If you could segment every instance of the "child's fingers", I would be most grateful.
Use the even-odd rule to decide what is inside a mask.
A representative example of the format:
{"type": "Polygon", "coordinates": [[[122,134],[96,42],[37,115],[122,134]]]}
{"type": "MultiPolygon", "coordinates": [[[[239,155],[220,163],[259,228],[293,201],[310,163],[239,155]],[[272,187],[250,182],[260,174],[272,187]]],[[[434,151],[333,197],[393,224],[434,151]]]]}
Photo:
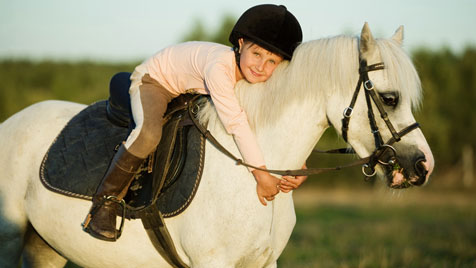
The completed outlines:
{"type": "Polygon", "coordinates": [[[280,188],[281,192],[287,193],[295,188],[289,186],[283,185],[281,185],[280,188]]]}
{"type": "Polygon", "coordinates": [[[294,176],[284,176],[283,179],[287,181],[297,181],[298,179],[294,176]]]}
{"type": "Polygon", "coordinates": [[[283,185],[295,188],[299,186],[299,184],[298,184],[296,179],[288,177],[287,178],[282,180],[281,183],[281,185],[283,185]]]}
{"type": "Polygon", "coordinates": [[[280,184],[279,188],[280,190],[285,189],[285,190],[288,189],[292,189],[294,188],[293,185],[292,185],[288,183],[284,183],[280,184]]]}
{"type": "Polygon", "coordinates": [[[283,185],[282,184],[281,189],[288,190],[292,190],[297,188],[299,188],[293,185],[283,185]]]}

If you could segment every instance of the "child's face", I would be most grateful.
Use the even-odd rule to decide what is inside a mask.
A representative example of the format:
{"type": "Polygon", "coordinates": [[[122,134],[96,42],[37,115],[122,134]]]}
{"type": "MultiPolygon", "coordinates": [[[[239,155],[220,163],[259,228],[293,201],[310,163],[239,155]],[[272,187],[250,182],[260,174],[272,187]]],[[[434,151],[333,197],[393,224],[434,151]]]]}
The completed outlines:
{"type": "Polygon", "coordinates": [[[253,83],[263,82],[267,80],[271,76],[275,69],[278,65],[283,59],[282,57],[267,50],[257,45],[250,42],[246,42],[242,39],[239,40],[240,48],[240,66],[242,75],[248,82],[253,83]]]}

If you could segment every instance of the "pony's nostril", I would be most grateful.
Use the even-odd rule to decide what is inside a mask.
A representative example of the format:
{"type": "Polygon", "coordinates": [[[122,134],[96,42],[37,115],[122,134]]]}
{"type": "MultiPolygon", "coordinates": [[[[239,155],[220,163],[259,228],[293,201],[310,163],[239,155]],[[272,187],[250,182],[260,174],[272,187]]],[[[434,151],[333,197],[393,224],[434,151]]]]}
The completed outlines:
{"type": "Polygon", "coordinates": [[[417,172],[419,176],[422,176],[427,174],[425,173],[429,172],[426,170],[426,164],[425,166],[426,159],[424,158],[419,158],[415,163],[415,169],[417,172]]]}
{"type": "Polygon", "coordinates": [[[417,185],[417,186],[421,185],[425,182],[428,171],[426,168],[425,161],[427,160],[424,158],[420,158],[422,159],[418,159],[415,163],[415,172],[417,173],[418,177],[418,179],[417,180],[412,182],[413,185],[417,185]]]}

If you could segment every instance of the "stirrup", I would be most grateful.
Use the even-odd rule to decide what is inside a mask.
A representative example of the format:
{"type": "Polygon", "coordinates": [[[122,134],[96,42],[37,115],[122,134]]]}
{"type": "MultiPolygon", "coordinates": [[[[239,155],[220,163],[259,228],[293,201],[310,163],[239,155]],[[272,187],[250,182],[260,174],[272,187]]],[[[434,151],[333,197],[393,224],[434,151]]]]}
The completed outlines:
{"type": "Polygon", "coordinates": [[[110,201],[119,204],[122,208],[121,222],[120,226],[118,230],[116,230],[117,234],[117,238],[119,238],[120,237],[122,233],[125,220],[126,212],[126,205],[124,199],[119,199],[115,196],[110,195],[112,196],[105,196],[103,197],[98,205],[93,207],[86,217],[84,221],[81,225],[84,231],[88,233],[88,227],[91,220],[94,215],[99,208],[103,206],[106,201],[110,201]]]}

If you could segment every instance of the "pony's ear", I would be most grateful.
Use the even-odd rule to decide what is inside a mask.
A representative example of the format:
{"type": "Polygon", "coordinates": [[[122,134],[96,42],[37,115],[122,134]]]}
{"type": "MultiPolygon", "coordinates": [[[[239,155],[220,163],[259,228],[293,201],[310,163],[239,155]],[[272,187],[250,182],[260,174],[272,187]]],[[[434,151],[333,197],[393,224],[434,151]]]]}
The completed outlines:
{"type": "Polygon", "coordinates": [[[370,53],[374,50],[375,46],[375,41],[373,37],[367,22],[366,21],[361,31],[360,44],[360,52],[364,59],[365,58],[367,57],[363,56],[370,53]]]}
{"type": "Polygon", "coordinates": [[[403,29],[404,28],[403,25],[401,26],[397,29],[392,37],[392,41],[393,40],[398,44],[401,46],[402,45],[404,36],[403,29]]]}

